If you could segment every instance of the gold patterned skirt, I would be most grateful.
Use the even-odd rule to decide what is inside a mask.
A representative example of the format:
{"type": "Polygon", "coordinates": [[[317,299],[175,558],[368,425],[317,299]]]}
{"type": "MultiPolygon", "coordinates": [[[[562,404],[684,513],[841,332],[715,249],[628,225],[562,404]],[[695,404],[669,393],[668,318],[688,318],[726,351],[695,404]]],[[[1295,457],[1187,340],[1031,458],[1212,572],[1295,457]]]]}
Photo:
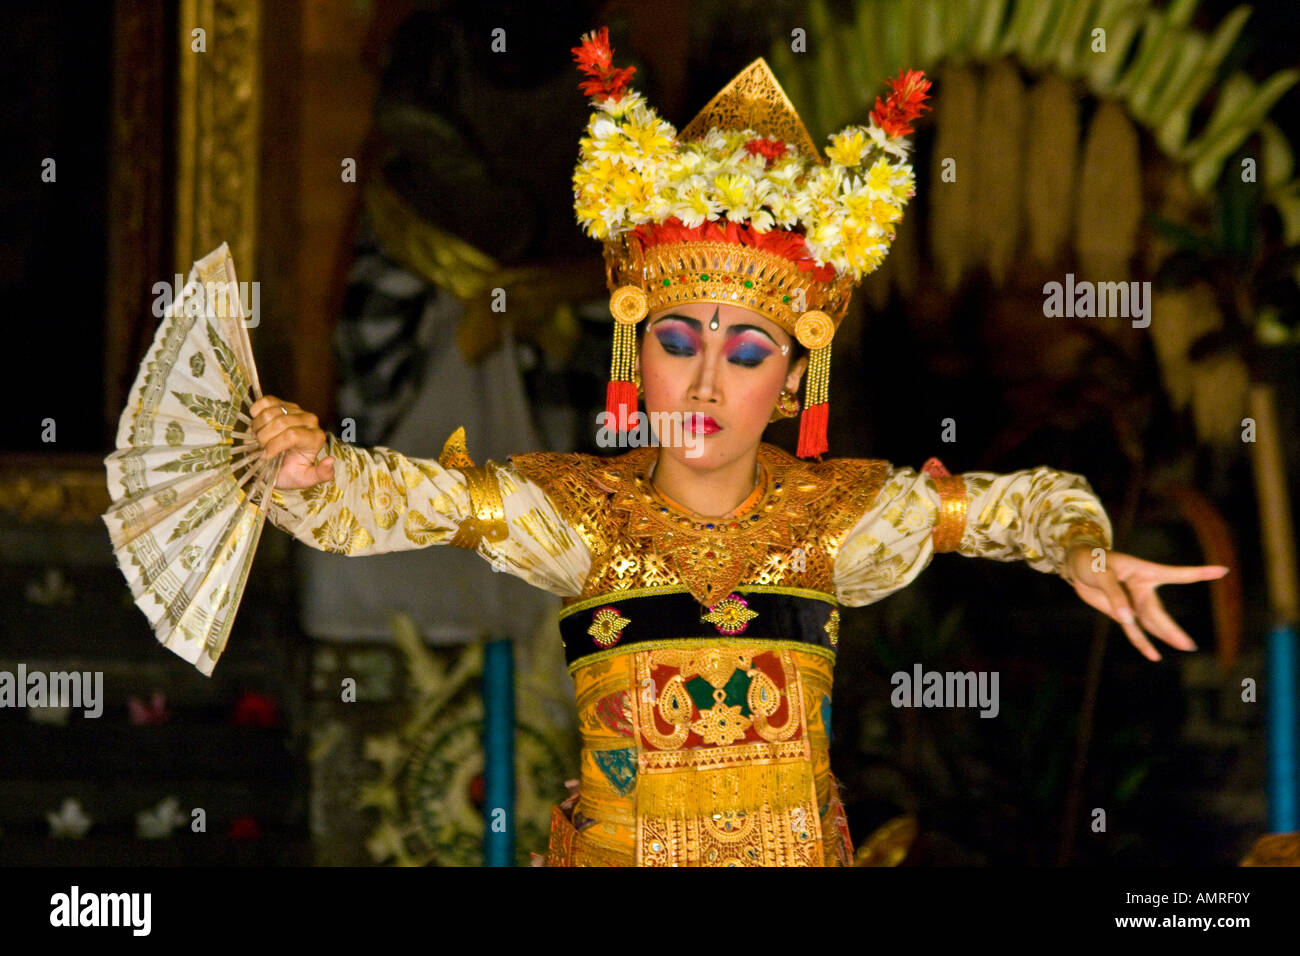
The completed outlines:
{"type": "Polygon", "coordinates": [[[547,866],[852,866],[853,848],[829,759],[830,700],[834,652],[810,643],[739,636],[701,639],[642,640],[580,657],[572,665],[582,746],[580,780],[576,792],[552,810],[547,866]]]}

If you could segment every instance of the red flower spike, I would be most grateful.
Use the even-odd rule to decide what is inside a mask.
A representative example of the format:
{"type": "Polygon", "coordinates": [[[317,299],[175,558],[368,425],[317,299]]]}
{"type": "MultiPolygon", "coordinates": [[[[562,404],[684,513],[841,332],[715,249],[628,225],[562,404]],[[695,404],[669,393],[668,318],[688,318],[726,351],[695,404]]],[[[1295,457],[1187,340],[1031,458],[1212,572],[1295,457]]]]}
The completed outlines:
{"type": "Polygon", "coordinates": [[[628,83],[635,72],[635,67],[616,69],[612,66],[612,49],[609,43],[607,26],[583,35],[581,45],[570,49],[580,71],[589,77],[578,85],[585,95],[602,99],[620,100],[628,83]]]}
{"type": "Polygon", "coordinates": [[[910,123],[930,108],[924,101],[932,84],[920,70],[900,70],[899,77],[885,81],[891,92],[884,102],[878,97],[870,115],[873,121],[893,139],[913,133],[910,123]]]}

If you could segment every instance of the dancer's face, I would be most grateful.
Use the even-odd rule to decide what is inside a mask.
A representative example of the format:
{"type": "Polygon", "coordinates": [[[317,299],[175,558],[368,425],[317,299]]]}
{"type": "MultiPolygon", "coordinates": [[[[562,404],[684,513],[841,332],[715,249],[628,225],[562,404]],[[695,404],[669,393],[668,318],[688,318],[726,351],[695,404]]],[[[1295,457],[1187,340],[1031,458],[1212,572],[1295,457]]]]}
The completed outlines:
{"type": "Polygon", "coordinates": [[[641,344],[640,360],[647,412],[677,412],[693,425],[707,415],[718,429],[700,428],[683,444],[671,443],[663,436],[664,451],[695,469],[715,469],[745,455],[758,445],[783,387],[796,393],[807,361],[804,355],[791,365],[789,357],[796,343],[779,325],[756,312],[735,304],[694,303],[675,306],[650,314],[641,344]],[[716,313],[716,329],[710,328],[716,313]]]}

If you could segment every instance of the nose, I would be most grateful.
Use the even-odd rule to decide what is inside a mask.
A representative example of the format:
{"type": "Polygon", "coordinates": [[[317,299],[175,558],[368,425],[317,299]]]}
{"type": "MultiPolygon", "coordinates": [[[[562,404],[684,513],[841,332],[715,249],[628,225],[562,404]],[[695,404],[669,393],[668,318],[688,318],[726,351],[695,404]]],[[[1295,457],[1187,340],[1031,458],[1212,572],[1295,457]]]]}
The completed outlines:
{"type": "Polygon", "coordinates": [[[720,349],[716,350],[706,346],[702,361],[696,363],[696,374],[690,389],[690,397],[693,401],[717,403],[720,399],[717,384],[717,365],[722,358],[720,349]]]}

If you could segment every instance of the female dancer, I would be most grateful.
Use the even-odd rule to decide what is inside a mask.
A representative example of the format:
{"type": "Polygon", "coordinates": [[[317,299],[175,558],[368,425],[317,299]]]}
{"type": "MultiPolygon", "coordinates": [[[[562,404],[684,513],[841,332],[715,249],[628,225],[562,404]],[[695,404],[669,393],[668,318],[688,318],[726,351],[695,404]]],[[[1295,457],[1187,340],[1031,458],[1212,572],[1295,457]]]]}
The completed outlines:
{"type": "Polygon", "coordinates": [[[855,282],[882,260],[913,183],[904,138],[929,86],[917,73],[902,73],[867,125],[834,136],[825,163],[761,59],[742,72],[679,135],[630,90],[601,30],[574,50],[595,108],[574,183],[579,219],[604,245],[615,325],[614,362],[605,425],[625,430],[638,392],[657,427],[654,442],[613,457],[539,452],[474,465],[459,428],[436,461],[345,445],[296,403],[268,395],[252,406],[254,430],[268,457],[286,452],[269,513],[270,521],[312,547],[352,556],[447,544],[475,551],[501,569],[564,598],[559,623],[575,688],[582,745],[580,787],[553,813],[548,865],[851,865],[853,847],[829,762],[830,701],[841,606],[865,606],[912,582],[938,551],[1016,561],[1065,578],[1083,601],[1116,620],[1142,655],[1160,660],[1149,634],[1180,651],[1196,647],[1161,606],[1156,587],[1219,578],[1228,568],[1163,566],[1112,549],[1110,520],[1083,476],[1041,467],[1005,474],[974,472],[951,476],[933,459],[920,472],[874,459],[799,460],[823,454],[830,344],[855,282]],[[767,422],[799,412],[798,388],[807,379],[798,458],[761,440],[767,422]]]}

